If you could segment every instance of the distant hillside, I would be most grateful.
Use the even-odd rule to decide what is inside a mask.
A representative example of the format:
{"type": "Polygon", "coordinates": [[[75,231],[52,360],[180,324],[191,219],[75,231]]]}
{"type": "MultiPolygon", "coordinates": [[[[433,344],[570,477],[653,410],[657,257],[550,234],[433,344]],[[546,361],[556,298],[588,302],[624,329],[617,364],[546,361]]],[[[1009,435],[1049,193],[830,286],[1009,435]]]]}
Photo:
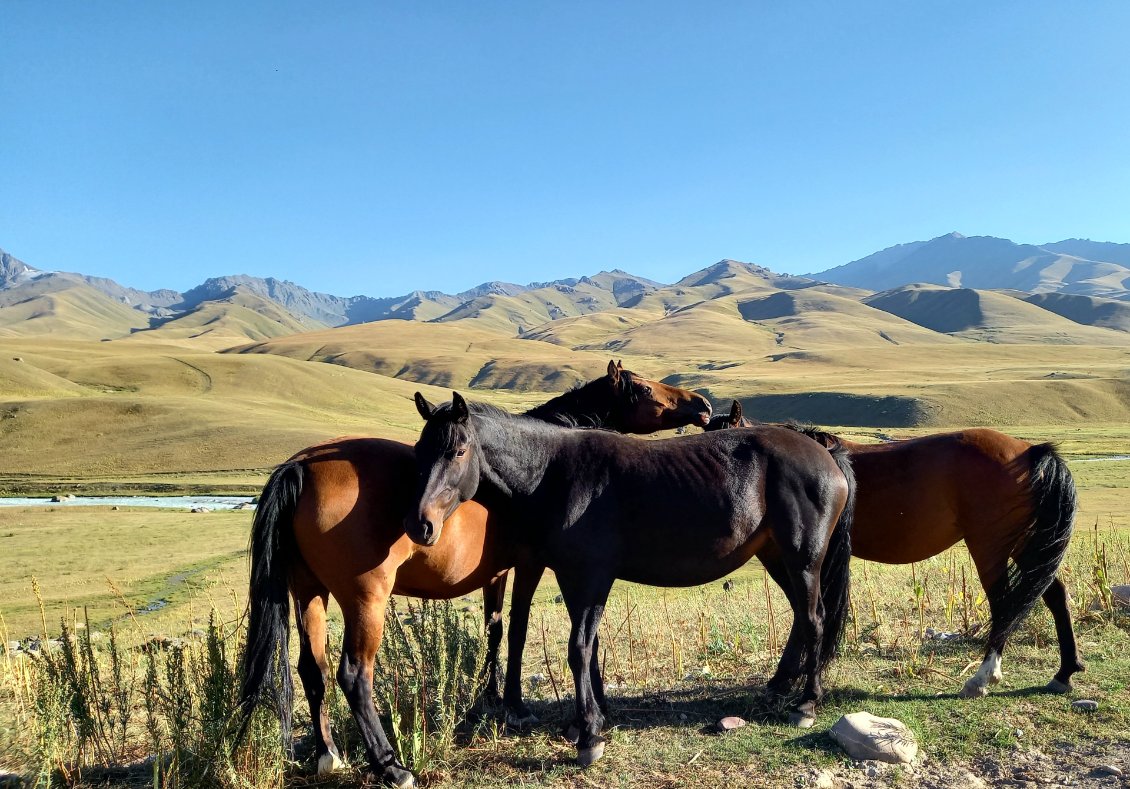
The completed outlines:
{"type": "Polygon", "coordinates": [[[1108,329],[1089,326],[1067,319],[1052,311],[1002,293],[964,288],[948,288],[932,285],[909,285],[887,291],[863,299],[868,305],[895,315],[934,331],[975,340],[995,343],[1130,345],[1130,338],[1108,329]]]}
{"type": "Polygon", "coordinates": [[[1116,300],[1057,293],[1042,293],[1029,295],[1023,300],[1038,306],[1081,324],[1130,332],[1130,303],[1116,300]]]}
{"type": "Polygon", "coordinates": [[[968,237],[953,233],[925,242],[917,242],[890,248],[858,260],[812,275],[832,282],[879,291],[917,282],[980,289],[1013,289],[1031,292],[1063,292],[1117,298],[1130,298],[1130,264],[1107,258],[1088,258],[1080,255],[1110,255],[1121,260],[1126,259],[1130,245],[1072,241],[1036,246],[988,236],[968,237]]]}

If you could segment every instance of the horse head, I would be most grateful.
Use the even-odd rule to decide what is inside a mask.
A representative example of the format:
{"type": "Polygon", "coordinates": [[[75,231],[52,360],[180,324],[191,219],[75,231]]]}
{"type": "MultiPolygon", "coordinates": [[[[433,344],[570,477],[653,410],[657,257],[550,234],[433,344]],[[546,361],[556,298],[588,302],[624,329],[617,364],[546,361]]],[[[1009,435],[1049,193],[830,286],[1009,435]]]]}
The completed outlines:
{"type": "Polygon", "coordinates": [[[418,475],[417,510],[405,518],[405,531],[414,542],[427,546],[434,545],[440,536],[443,525],[459,505],[473,497],[479,486],[481,456],[466,401],[456,392],[450,405],[432,406],[418,391],[414,397],[417,409],[426,422],[415,448],[418,475]]]}
{"type": "Polygon", "coordinates": [[[644,378],[624,368],[622,363],[610,360],[606,376],[598,381],[605,390],[604,396],[611,402],[609,422],[605,426],[624,433],[643,434],[690,425],[706,426],[710,420],[711,408],[709,400],[695,392],[644,378]]]}

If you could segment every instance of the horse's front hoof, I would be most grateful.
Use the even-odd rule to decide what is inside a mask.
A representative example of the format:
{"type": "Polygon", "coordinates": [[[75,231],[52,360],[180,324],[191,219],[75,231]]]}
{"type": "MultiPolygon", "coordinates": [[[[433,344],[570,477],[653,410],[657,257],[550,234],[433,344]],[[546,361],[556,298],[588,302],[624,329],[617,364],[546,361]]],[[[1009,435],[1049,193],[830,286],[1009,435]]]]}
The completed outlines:
{"type": "Polygon", "coordinates": [[[809,729],[815,724],[816,718],[813,714],[807,712],[795,711],[789,715],[789,725],[801,729],[809,729]]]}
{"type": "Polygon", "coordinates": [[[959,697],[968,699],[985,697],[988,693],[988,689],[987,685],[976,681],[970,678],[964,685],[959,693],[959,697]]]}
{"type": "Polygon", "coordinates": [[[603,738],[597,738],[593,745],[588,748],[579,748],[577,760],[578,765],[583,768],[587,768],[597,761],[603,756],[606,742],[603,738]]]}
{"type": "Polygon", "coordinates": [[[506,727],[521,730],[535,726],[540,722],[537,716],[527,709],[519,709],[515,710],[507,710],[505,718],[506,727]]]}
{"type": "Polygon", "coordinates": [[[1062,695],[1071,692],[1073,689],[1069,679],[1067,682],[1063,682],[1057,679],[1052,679],[1045,687],[1045,692],[1053,694],[1062,695]]]}
{"type": "Polygon", "coordinates": [[[328,751],[320,756],[317,763],[317,775],[321,776],[329,774],[341,769],[345,766],[343,762],[338,755],[328,751]]]}
{"type": "Polygon", "coordinates": [[[415,777],[408,769],[396,764],[385,767],[380,777],[380,784],[393,787],[396,789],[414,789],[417,785],[415,777]]]}

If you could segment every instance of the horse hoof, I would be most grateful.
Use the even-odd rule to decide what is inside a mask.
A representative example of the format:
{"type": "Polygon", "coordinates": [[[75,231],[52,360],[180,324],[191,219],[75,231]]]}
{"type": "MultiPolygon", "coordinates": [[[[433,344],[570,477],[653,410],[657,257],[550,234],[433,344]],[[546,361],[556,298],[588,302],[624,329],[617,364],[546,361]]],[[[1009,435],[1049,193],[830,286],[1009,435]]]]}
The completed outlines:
{"type": "Polygon", "coordinates": [[[815,716],[803,712],[795,711],[789,715],[789,724],[794,727],[802,729],[807,729],[812,727],[816,720],[815,716]]]}
{"type": "Polygon", "coordinates": [[[978,683],[972,680],[968,680],[959,693],[959,697],[968,699],[985,697],[988,693],[987,685],[978,683]]]}
{"type": "Polygon", "coordinates": [[[600,759],[604,755],[605,741],[599,738],[592,747],[578,749],[578,753],[577,762],[580,767],[587,768],[600,759]]]}
{"type": "Polygon", "coordinates": [[[334,753],[328,752],[320,756],[317,763],[317,775],[321,776],[329,774],[343,768],[345,766],[343,761],[334,753]]]}
{"type": "Polygon", "coordinates": [[[527,728],[535,726],[540,722],[537,716],[528,711],[523,712],[507,711],[505,721],[507,727],[521,730],[527,728]]]}
{"type": "Polygon", "coordinates": [[[1070,681],[1066,682],[1062,682],[1056,679],[1052,679],[1045,687],[1045,691],[1049,693],[1061,695],[1071,692],[1072,688],[1070,681]]]}
{"type": "Polygon", "coordinates": [[[575,745],[579,742],[580,736],[580,732],[579,727],[574,724],[571,724],[563,731],[562,736],[570,743],[575,745]]]}
{"type": "Polygon", "coordinates": [[[416,780],[414,775],[406,769],[398,765],[390,765],[384,769],[382,776],[382,781],[385,785],[393,787],[396,789],[415,789],[416,785],[416,780]]]}

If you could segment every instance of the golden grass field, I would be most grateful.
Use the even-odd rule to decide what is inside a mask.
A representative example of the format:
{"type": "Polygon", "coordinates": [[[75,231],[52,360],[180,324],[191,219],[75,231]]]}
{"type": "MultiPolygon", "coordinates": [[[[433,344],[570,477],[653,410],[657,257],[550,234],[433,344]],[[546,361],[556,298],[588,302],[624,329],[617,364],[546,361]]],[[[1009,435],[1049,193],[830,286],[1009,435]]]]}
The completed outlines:
{"type": "MultiPolygon", "coordinates": [[[[865,303],[866,292],[831,286],[784,292],[756,273],[739,269],[651,293],[633,308],[611,308],[526,326],[541,307],[503,297],[478,303],[466,319],[440,323],[390,321],[311,331],[282,312],[262,321],[261,304],[236,299],[147,332],[133,317],[77,291],[38,305],[44,330],[27,330],[31,317],[0,319],[0,494],[144,492],[257,492],[272,467],[305,446],[339,434],[368,434],[412,441],[421,423],[410,398],[418,389],[433,401],[446,400],[452,388],[512,410],[526,408],[601,372],[611,356],[643,375],[707,392],[719,410],[740,397],[748,415],[810,420],[862,441],[986,424],[1032,441],[1058,440],[1081,491],[1070,573],[1085,654],[1092,663],[1078,692],[1100,698],[1102,714],[1083,720],[1060,699],[1020,693],[1052,675],[1054,658],[1047,615],[1036,616],[1006,660],[1006,692],[977,705],[931,696],[954,690],[980,648],[974,637],[943,649],[922,639],[919,624],[955,628],[944,600],[965,557],[959,548],[915,569],[859,564],[857,602],[879,594],[855,619],[856,642],[827,684],[845,691],[833,697],[817,729],[859,703],[907,719],[937,763],[979,765],[1020,748],[1130,740],[1130,639],[1124,614],[1090,611],[1095,528],[1109,546],[1110,583],[1130,583],[1126,552],[1130,461],[1107,458],[1130,454],[1130,333],[1076,324],[998,293],[983,297],[979,313],[958,316],[966,328],[944,334],[865,303]],[[911,590],[922,572],[930,579],[930,605],[916,608],[911,590]]],[[[760,567],[740,570],[737,594],[724,595],[719,585],[665,593],[618,585],[603,627],[617,723],[608,760],[584,775],[568,766],[569,750],[546,725],[526,739],[483,730],[428,777],[432,786],[519,784],[693,786],[738,781],[793,786],[799,770],[844,762],[818,733],[799,737],[749,706],[744,687],[763,679],[773,660],[772,636],[788,626],[780,597],[770,631],[760,567]],[[747,712],[761,722],[729,738],[708,738],[698,730],[719,712],[747,712]],[[676,619],[677,642],[668,637],[662,607],[676,619]]],[[[185,633],[204,624],[213,606],[227,622],[237,618],[246,595],[247,512],[194,514],[174,511],[56,507],[0,509],[0,610],[10,638],[30,636],[42,626],[30,579],[39,579],[49,630],[81,606],[99,628],[114,623],[137,639],[185,633]],[[127,618],[154,600],[167,602],[159,611],[127,618]]],[[[525,670],[570,685],[562,670],[567,622],[550,578],[539,593],[525,670]]],[[[548,680],[531,690],[548,722],[565,715],[548,680]]],[[[5,720],[0,745],[12,741],[14,723],[5,720]]],[[[0,751],[0,772],[20,767],[0,751]]],[[[937,316],[898,307],[927,324],[937,316]]],[[[478,602],[460,601],[474,615],[478,602]]]]}

